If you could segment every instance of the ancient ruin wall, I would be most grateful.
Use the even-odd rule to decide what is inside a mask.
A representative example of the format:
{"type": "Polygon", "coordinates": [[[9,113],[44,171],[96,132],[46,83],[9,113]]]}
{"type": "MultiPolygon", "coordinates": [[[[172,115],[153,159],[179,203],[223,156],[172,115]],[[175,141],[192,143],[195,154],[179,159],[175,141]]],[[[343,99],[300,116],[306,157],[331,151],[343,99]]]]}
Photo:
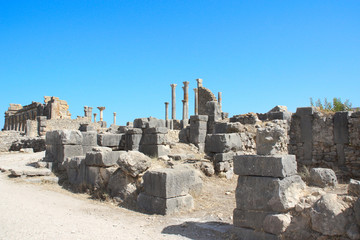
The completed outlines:
{"type": "Polygon", "coordinates": [[[208,89],[204,87],[199,87],[198,90],[198,115],[207,115],[206,103],[210,101],[217,101],[217,100],[214,94],[208,89]]]}

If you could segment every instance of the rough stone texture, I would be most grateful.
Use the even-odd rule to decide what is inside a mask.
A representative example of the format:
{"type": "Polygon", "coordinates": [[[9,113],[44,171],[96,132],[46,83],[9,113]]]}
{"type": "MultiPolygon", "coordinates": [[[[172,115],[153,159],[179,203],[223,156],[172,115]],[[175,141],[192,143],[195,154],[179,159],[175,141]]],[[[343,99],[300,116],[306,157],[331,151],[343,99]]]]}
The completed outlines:
{"type": "Polygon", "coordinates": [[[250,228],[259,231],[263,231],[263,223],[267,215],[272,214],[271,212],[267,212],[250,210],[246,210],[234,209],[233,216],[233,223],[235,227],[239,227],[250,228]]]}
{"type": "Polygon", "coordinates": [[[69,130],[63,129],[65,130],[57,130],[51,131],[46,133],[46,145],[81,145],[83,141],[83,137],[80,131],[76,130],[69,130]]]}
{"type": "Polygon", "coordinates": [[[286,231],[287,227],[290,225],[291,221],[291,215],[289,214],[274,214],[272,215],[267,215],[263,222],[263,225],[264,231],[275,235],[278,235],[286,231]]]}
{"type": "Polygon", "coordinates": [[[192,143],[198,147],[200,152],[204,152],[205,141],[206,137],[207,127],[208,116],[206,115],[192,115],[194,116],[190,116],[190,120],[189,137],[189,142],[192,143]]]}
{"type": "Polygon", "coordinates": [[[206,103],[210,101],[217,101],[216,97],[215,96],[210,90],[206,88],[201,86],[202,87],[198,87],[198,115],[207,115],[206,103]]]}
{"type": "Polygon", "coordinates": [[[167,139],[167,134],[163,134],[157,133],[155,134],[144,134],[141,140],[140,144],[145,145],[164,145],[169,144],[168,137],[167,139]]]}
{"type": "Polygon", "coordinates": [[[257,114],[253,113],[249,113],[245,114],[239,115],[234,115],[234,116],[230,118],[230,122],[240,122],[240,123],[245,125],[246,124],[256,124],[259,120],[257,114]]]}
{"type": "Polygon", "coordinates": [[[87,152],[86,155],[85,160],[85,164],[89,166],[93,166],[106,167],[117,166],[117,162],[119,159],[121,155],[127,153],[124,151],[113,151],[112,152],[110,148],[102,147],[98,147],[96,151],[95,151],[87,152]]]}
{"type": "Polygon", "coordinates": [[[95,131],[89,131],[87,132],[81,132],[81,133],[83,137],[82,145],[85,146],[97,146],[97,132],[95,131]]]}
{"type": "Polygon", "coordinates": [[[188,194],[193,185],[196,181],[196,171],[186,168],[176,168],[174,169],[162,169],[150,171],[146,172],[143,177],[144,183],[144,188],[145,192],[149,195],[158,197],[163,198],[172,198],[180,196],[184,196],[188,194]]]}
{"type": "Polygon", "coordinates": [[[125,134],[125,150],[134,150],[138,151],[142,137],[142,130],[138,128],[132,128],[134,129],[129,129],[125,134]]]}
{"type": "Polygon", "coordinates": [[[283,155],[271,156],[249,155],[234,156],[234,173],[241,176],[260,176],[277,177],[282,178],[290,176],[297,174],[297,166],[296,159],[294,155],[283,155]]]}
{"type": "Polygon", "coordinates": [[[333,187],[337,185],[337,178],[334,171],[332,169],[322,168],[312,168],[310,171],[310,182],[312,185],[320,187],[333,186],[333,187]]]}
{"type": "Polygon", "coordinates": [[[136,151],[130,151],[124,153],[120,155],[118,161],[117,159],[117,163],[122,170],[124,172],[128,175],[129,175],[135,178],[136,177],[146,171],[151,165],[151,159],[147,156],[140,152],[136,151]]]}
{"type": "Polygon", "coordinates": [[[305,184],[297,174],[283,179],[267,177],[239,176],[238,183],[236,190],[236,205],[238,209],[245,210],[259,210],[271,212],[283,212],[295,207],[299,200],[301,191],[305,188],[305,184]]]}
{"type": "Polygon", "coordinates": [[[233,239],[250,240],[280,240],[280,237],[279,237],[275,235],[263,232],[254,231],[254,230],[247,228],[234,227],[232,230],[233,234],[232,233],[233,239]]]}
{"type": "Polygon", "coordinates": [[[67,157],[79,156],[83,155],[83,149],[81,145],[47,145],[46,148],[46,152],[45,157],[48,162],[61,163],[65,161],[67,157]]]}
{"type": "Polygon", "coordinates": [[[161,156],[168,155],[170,151],[170,149],[168,146],[162,145],[141,145],[140,147],[140,151],[147,155],[151,157],[157,157],[161,156]]]}
{"type": "Polygon", "coordinates": [[[98,145],[106,147],[119,147],[121,144],[121,142],[125,136],[124,134],[110,134],[106,133],[108,134],[98,134],[98,145]]]}
{"type": "Polygon", "coordinates": [[[360,198],[359,198],[355,201],[354,206],[354,214],[356,221],[357,225],[360,226],[360,198]]]}
{"type": "Polygon", "coordinates": [[[212,132],[213,134],[214,126],[215,122],[222,120],[221,109],[221,105],[219,102],[215,101],[208,101],[206,104],[206,111],[208,116],[207,129],[207,133],[211,134],[212,132]]]}
{"type": "Polygon", "coordinates": [[[235,133],[230,133],[232,134],[210,134],[206,136],[205,149],[206,152],[213,153],[219,153],[232,151],[236,151],[240,150],[241,146],[241,140],[239,134],[235,133]]]}
{"type": "Polygon", "coordinates": [[[360,197],[360,182],[359,180],[351,179],[350,180],[348,187],[348,194],[353,196],[360,197]]]}
{"type": "Polygon", "coordinates": [[[208,162],[202,162],[200,166],[201,171],[207,176],[209,176],[209,177],[214,175],[215,173],[214,167],[212,163],[208,162]]]}
{"type": "Polygon", "coordinates": [[[120,169],[118,169],[110,176],[107,188],[109,195],[114,198],[118,198],[120,200],[124,202],[136,200],[137,194],[137,182],[138,182],[137,178],[135,178],[127,174],[120,169]]]}
{"type": "Polygon", "coordinates": [[[283,154],[287,154],[288,152],[287,145],[288,141],[287,134],[287,129],[282,128],[277,125],[271,125],[264,128],[260,128],[257,130],[256,139],[257,146],[256,150],[258,155],[266,155],[283,154]]]}
{"type": "Polygon", "coordinates": [[[344,211],[346,208],[346,204],[342,200],[338,199],[336,194],[326,194],[319,199],[316,203],[310,214],[311,218],[312,225],[312,229],[321,233],[328,236],[343,235],[346,233],[346,226],[348,223],[348,219],[344,211]]]}
{"type": "Polygon", "coordinates": [[[140,193],[138,197],[137,202],[138,206],[148,212],[151,213],[166,215],[181,211],[188,210],[192,209],[194,206],[194,204],[192,196],[188,194],[186,195],[173,198],[163,198],[149,195],[145,193],[140,193]]]}

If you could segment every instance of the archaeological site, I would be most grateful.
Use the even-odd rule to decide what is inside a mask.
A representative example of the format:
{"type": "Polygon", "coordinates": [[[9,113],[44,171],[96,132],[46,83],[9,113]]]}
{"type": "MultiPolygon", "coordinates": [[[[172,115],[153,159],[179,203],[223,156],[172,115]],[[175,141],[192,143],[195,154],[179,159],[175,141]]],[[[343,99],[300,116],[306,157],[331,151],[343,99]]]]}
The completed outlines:
{"type": "Polygon", "coordinates": [[[180,218],[186,216],[190,219],[201,216],[218,216],[204,222],[186,221],[178,226],[170,226],[162,230],[163,234],[181,235],[193,239],[242,239],[246,240],[299,239],[360,239],[360,111],[327,112],[314,107],[300,107],[293,113],[288,111],[286,106],[277,106],[265,113],[248,113],[231,116],[222,111],[222,92],[215,94],[203,85],[202,79],[196,79],[197,86],[191,94],[194,106],[194,114],[189,113],[189,82],[183,82],[182,117],[176,117],[176,84],[171,84],[171,101],[164,103],[164,119],[148,117],[134,119],[123,126],[117,125],[114,111],[112,123],[106,123],[102,117],[107,106],[84,106],[84,115],[72,119],[67,101],[54,97],[44,97],[44,103],[33,102],[25,106],[11,103],[5,114],[5,124],[0,134],[0,170],[12,179],[19,179],[34,184],[55,184],[75,194],[84,192],[97,201],[110,202],[119,207],[142,214],[144,219],[151,216],[180,218]],[[208,236],[198,237],[196,232],[200,225],[207,229],[208,236]],[[11,161],[11,157],[23,160],[11,161]]]}

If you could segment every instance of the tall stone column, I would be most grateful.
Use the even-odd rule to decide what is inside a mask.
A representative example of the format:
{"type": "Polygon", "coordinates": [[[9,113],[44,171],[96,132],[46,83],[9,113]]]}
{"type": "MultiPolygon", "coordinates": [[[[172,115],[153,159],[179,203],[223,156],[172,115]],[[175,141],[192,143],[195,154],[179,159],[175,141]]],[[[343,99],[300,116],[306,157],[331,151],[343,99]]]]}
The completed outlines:
{"type": "Polygon", "coordinates": [[[189,117],[187,116],[189,115],[188,110],[189,109],[188,102],[189,97],[188,96],[188,89],[189,83],[190,82],[186,81],[182,83],[184,84],[183,88],[184,92],[183,109],[183,121],[188,120],[189,117]]]}
{"type": "Polygon", "coordinates": [[[197,86],[198,88],[204,86],[202,85],[203,79],[198,78],[200,79],[196,79],[197,83],[197,86]]]}
{"type": "Polygon", "coordinates": [[[100,113],[100,121],[103,121],[103,112],[105,109],[105,107],[96,107],[99,109],[100,113]]]}
{"type": "Polygon", "coordinates": [[[198,89],[196,88],[192,89],[194,90],[195,96],[195,102],[194,111],[194,115],[198,115],[198,89]]]}
{"type": "Polygon", "coordinates": [[[169,119],[168,112],[168,108],[169,102],[165,102],[165,120],[168,121],[169,119]]]}
{"type": "Polygon", "coordinates": [[[92,109],[94,109],[92,107],[88,107],[88,111],[86,112],[88,112],[87,116],[91,122],[92,113],[92,109]]]}
{"type": "MultiPolygon", "coordinates": [[[[84,106],[84,117],[88,117],[88,106],[84,106]]],[[[90,114],[90,116],[91,116],[91,115],[90,114]]]]}
{"type": "Polygon", "coordinates": [[[116,125],[116,112],[114,112],[113,115],[113,124],[116,125]]]}
{"type": "Polygon", "coordinates": [[[92,114],[94,115],[94,121],[96,124],[96,118],[97,114],[96,113],[92,114]]]}
{"type": "Polygon", "coordinates": [[[222,98],[222,92],[218,92],[218,102],[221,106],[222,98]]]}
{"type": "Polygon", "coordinates": [[[170,85],[172,89],[172,119],[175,120],[176,118],[176,94],[175,89],[177,85],[178,84],[172,84],[170,85]]]}

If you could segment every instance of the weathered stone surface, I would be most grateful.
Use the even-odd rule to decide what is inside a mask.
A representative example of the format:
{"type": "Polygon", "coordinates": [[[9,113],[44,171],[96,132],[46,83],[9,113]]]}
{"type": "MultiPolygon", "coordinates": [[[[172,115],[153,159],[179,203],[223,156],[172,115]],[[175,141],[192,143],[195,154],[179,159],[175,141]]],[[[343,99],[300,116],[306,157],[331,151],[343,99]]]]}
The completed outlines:
{"type": "Polygon", "coordinates": [[[312,168],[310,171],[310,183],[315,186],[321,187],[332,186],[336,186],[337,184],[337,178],[335,173],[332,169],[324,168],[312,168]]]}
{"type": "Polygon", "coordinates": [[[283,155],[271,156],[249,155],[240,155],[234,157],[234,173],[241,176],[260,176],[277,177],[282,178],[290,176],[297,174],[297,164],[295,155],[283,155]]]}
{"type": "Polygon", "coordinates": [[[141,128],[130,128],[125,132],[128,134],[142,134],[142,132],[143,132],[141,128]]]}
{"type": "Polygon", "coordinates": [[[48,176],[52,173],[51,172],[49,169],[45,168],[37,168],[25,166],[21,168],[15,168],[10,170],[12,176],[18,176],[16,177],[23,176],[48,176]]]}
{"type": "Polygon", "coordinates": [[[107,189],[111,197],[120,198],[122,202],[123,201],[125,202],[127,201],[136,200],[137,194],[137,179],[127,174],[120,169],[118,169],[111,175],[108,184],[107,189]]]}
{"type": "Polygon", "coordinates": [[[263,222],[263,227],[264,231],[275,235],[279,235],[284,232],[285,232],[291,222],[291,215],[289,214],[269,214],[271,215],[267,215],[263,222]]]}
{"type": "Polygon", "coordinates": [[[262,231],[263,227],[263,223],[267,215],[272,214],[271,212],[256,211],[250,210],[246,210],[234,209],[233,216],[233,223],[235,227],[242,227],[254,229],[260,231],[262,231]]]}
{"type": "Polygon", "coordinates": [[[162,198],[172,198],[180,196],[184,196],[189,193],[192,186],[196,179],[196,171],[186,168],[175,168],[173,169],[162,169],[150,171],[146,172],[143,177],[144,183],[143,183],[145,191],[148,195],[150,195],[162,198]]]}
{"type": "Polygon", "coordinates": [[[106,189],[107,186],[111,175],[113,172],[115,168],[107,168],[92,166],[85,166],[85,175],[84,179],[86,184],[93,188],[102,189],[106,189]]]}
{"type": "Polygon", "coordinates": [[[342,200],[338,199],[336,194],[326,194],[319,199],[315,204],[314,207],[310,213],[312,226],[312,229],[325,235],[331,236],[340,235],[344,235],[346,232],[346,226],[348,223],[348,219],[345,212],[346,208],[346,204],[342,200]]]}
{"type": "Polygon", "coordinates": [[[98,145],[106,147],[116,147],[120,146],[122,138],[126,135],[122,134],[98,134],[98,145]]]}
{"type": "Polygon", "coordinates": [[[301,191],[305,188],[305,184],[298,175],[294,175],[283,179],[267,177],[239,176],[236,191],[236,205],[238,209],[245,210],[259,210],[271,212],[283,212],[295,207],[299,200],[301,191]]]}
{"type": "Polygon", "coordinates": [[[133,123],[133,127],[136,128],[146,128],[148,126],[148,122],[149,122],[148,118],[137,118],[139,119],[135,119],[133,123]]]}
{"type": "Polygon", "coordinates": [[[166,134],[144,134],[141,140],[141,144],[146,145],[164,145],[169,144],[168,138],[166,134]]]}
{"type": "Polygon", "coordinates": [[[219,153],[232,151],[236,151],[240,150],[241,146],[241,140],[239,134],[235,133],[230,133],[232,134],[208,134],[206,137],[205,147],[205,151],[211,153],[219,153]]]}
{"type": "Polygon", "coordinates": [[[63,129],[65,130],[58,130],[50,131],[46,133],[46,145],[81,145],[83,140],[81,132],[77,130],[67,130],[63,129]]]}
{"type": "Polygon", "coordinates": [[[205,121],[193,121],[192,123],[191,121],[190,128],[192,130],[198,129],[201,130],[206,130],[207,128],[207,122],[205,121]]]}
{"type": "Polygon", "coordinates": [[[129,130],[125,135],[125,149],[128,150],[139,150],[140,143],[142,138],[142,130],[140,129],[134,129],[136,128],[129,130]],[[140,134],[139,132],[138,130],[140,130],[140,134]]]}
{"type": "Polygon", "coordinates": [[[124,172],[129,175],[133,177],[137,177],[140,174],[146,171],[151,165],[151,159],[147,156],[140,152],[136,151],[130,151],[124,153],[120,155],[117,161],[117,163],[122,170],[124,172]]]}
{"type": "Polygon", "coordinates": [[[151,127],[153,128],[148,128],[143,131],[144,134],[164,134],[168,133],[168,129],[165,127],[151,127]]]}
{"type": "Polygon", "coordinates": [[[251,229],[247,228],[234,227],[232,230],[232,239],[247,240],[280,240],[280,237],[279,237],[275,235],[263,232],[255,231],[251,229]]]}
{"type": "Polygon", "coordinates": [[[354,208],[354,213],[357,225],[360,226],[360,198],[359,198],[355,201],[354,205],[353,210],[354,208]]]}
{"type": "Polygon", "coordinates": [[[351,112],[336,112],[334,115],[334,143],[337,144],[345,144],[349,143],[349,136],[348,119],[350,116],[351,112]]]}
{"type": "Polygon", "coordinates": [[[257,129],[256,138],[256,150],[258,155],[267,155],[282,154],[286,154],[288,153],[287,148],[287,132],[282,128],[278,126],[274,126],[270,127],[262,128],[257,129]]]}
{"type": "Polygon", "coordinates": [[[148,123],[146,125],[147,128],[166,128],[165,120],[161,119],[158,119],[151,117],[149,118],[148,119],[148,123]]]}
{"type": "Polygon", "coordinates": [[[46,148],[46,152],[45,157],[48,162],[62,163],[62,162],[66,160],[66,158],[75,156],[79,156],[83,155],[83,149],[81,145],[47,145],[46,148]]]}
{"type": "Polygon", "coordinates": [[[190,127],[190,142],[195,144],[200,143],[205,143],[206,137],[206,130],[197,130],[199,129],[192,130],[190,127]]]}
{"type": "Polygon", "coordinates": [[[208,120],[208,116],[206,115],[194,115],[190,116],[190,125],[192,122],[201,121],[207,122],[208,120]]]}
{"type": "Polygon", "coordinates": [[[170,151],[170,149],[168,146],[162,145],[141,145],[140,147],[140,151],[147,155],[151,157],[156,157],[166,155],[168,155],[170,151]]]}
{"type": "Polygon", "coordinates": [[[202,162],[200,166],[200,168],[205,175],[211,177],[209,176],[213,176],[215,173],[214,167],[212,163],[208,162],[202,162]]]}
{"type": "Polygon", "coordinates": [[[188,194],[187,195],[171,198],[163,198],[149,195],[145,193],[140,193],[138,197],[137,202],[138,206],[148,212],[151,213],[166,215],[181,211],[189,210],[193,208],[194,204],[192,196],[188,194]]]}
{"type": "Polygon", "coordinates": [[[233,159],[236,154],[236,152],[229,152],[225,153],[218,153],[213,156],[213,159],[214,163],[225,162],[233,162],[233,159]]]}
{"type": "Polygon", "coordinates": [[[348,194],[353,196],[360,197],[360,182],[359,180],[351,179],[350,178],[350,182],[348,186],[348,194]]]}
{"type": "Polygon", "coordinates": [[[95,146],[99,145],[97,143],[97,132],[93,131],[89,131],[87,132],[81,132],[81,133],[83,137],[82,145],[85,146],[95,146]]]}
{"type": "MultiPolygon", "coordinates": [[[[119,158],[119,156],[127,152],[123,151],[111,151],[111,149],[107,148],[102,148],[103,149],[100,151],[93,151],[86,153],[85,164],[89,166],[94,166],[105,167],[116,166],[119,158]]],[[[102,149],[100,148],[98,148],[98,149],[102,149]]]]}

